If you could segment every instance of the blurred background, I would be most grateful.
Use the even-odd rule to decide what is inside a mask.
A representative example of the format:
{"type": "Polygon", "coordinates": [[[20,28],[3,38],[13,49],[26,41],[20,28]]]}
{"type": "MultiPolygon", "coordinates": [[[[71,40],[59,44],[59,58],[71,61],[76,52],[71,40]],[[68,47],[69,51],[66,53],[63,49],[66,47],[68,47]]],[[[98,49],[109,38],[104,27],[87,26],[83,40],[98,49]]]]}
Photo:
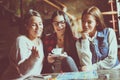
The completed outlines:
{"type": "Polygon", "coordinates": [[[9,51],[11,46],[18,34],[21,34],[23,30],[22,29],[21,23],[21,19],[26,11],[30,10],[28,9],[33,9],[39,11],[42,16],[44,24],[45,29],[44,30],[44,35],[49,34],[53,31],[51,27],[50,20],[52,13],[56,10],[61,10],[65,12],[69,17],[70,18],[72,27],[71,28],[75,37],[79,37],[79,35],[78,33],[82,30],[81,25],[81,14],[83,10],[89,7],[94,5],[98,7],[101,10],[105,20],[105,22],[107,26],[112,28],[115,30],[118,42],[118,47],[120,44],[120,0],[0,0],[0,75],[2,74],[9,63],[8,58],[9,51]]]}

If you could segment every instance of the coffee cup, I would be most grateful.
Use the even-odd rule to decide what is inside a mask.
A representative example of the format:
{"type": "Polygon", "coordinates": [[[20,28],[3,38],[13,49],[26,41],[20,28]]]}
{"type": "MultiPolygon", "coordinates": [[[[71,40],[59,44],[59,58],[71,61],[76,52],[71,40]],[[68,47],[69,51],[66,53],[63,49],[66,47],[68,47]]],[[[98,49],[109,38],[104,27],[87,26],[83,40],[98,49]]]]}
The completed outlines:
{"type": "Polygon", "coordinates": [[[61,55],[62,51],[62,48],[54,48],[51,52],[56,55],[61,55]]]}

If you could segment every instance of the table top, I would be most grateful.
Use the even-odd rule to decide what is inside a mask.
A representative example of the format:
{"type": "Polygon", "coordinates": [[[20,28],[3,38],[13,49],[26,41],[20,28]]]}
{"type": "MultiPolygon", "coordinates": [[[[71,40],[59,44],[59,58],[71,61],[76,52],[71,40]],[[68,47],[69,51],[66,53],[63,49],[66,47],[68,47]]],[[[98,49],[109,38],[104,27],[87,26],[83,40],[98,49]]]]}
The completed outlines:
{"type": "Polygon", "coordinates": [[[69,79],[74,80],[120,80],[120,70],[119,70],[115,69],[117,70],[101,70],[95,71],[81,72],[76,72],[62,73],[58,73],[44,74],[37,76],[31,76],[25,79],[26,80],[71,80],[69,79]]]}

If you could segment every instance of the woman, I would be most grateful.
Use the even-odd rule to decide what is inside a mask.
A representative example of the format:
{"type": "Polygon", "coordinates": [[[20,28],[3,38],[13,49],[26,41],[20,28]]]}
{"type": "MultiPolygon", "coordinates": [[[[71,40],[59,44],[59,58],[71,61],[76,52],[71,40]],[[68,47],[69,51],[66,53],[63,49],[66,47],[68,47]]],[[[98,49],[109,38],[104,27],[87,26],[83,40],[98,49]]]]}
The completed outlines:
{"type": "Polygon", "coordinates": [[[83,11],[82,16],[82,26],[83,30],[81,34],[81,38],[76,42],[76,45],[78,53],[82,67],[81,70],[85,71],[90,70],[108,69],[111,69],[117,65],[118,65],[119,61],[118,62],[117,51],[117,43],[116,36],[114,30],[110,28],[106,28],[106,25],[105,25],[103,17],[100,11],[97,7],[93,6],[83,11]]]}
{"type": "Polygon", "coordinates": [[[43,29],[43,25],[41,17],[39,13],[38,12],[33,10],[28,10],[30,11],[26,13],[24,17],[24,26],[26,31],[24,35],[22,35],[18,36],[14,45],[12,46],[11,51],[9,57],[10,57],[9,60],[10,58],[10,63],[4,74],[2,76],[2,80],[9,80],[13,79],[11,80],[18,78],[23,79],[29,76],[38,75],[40,75],[42,69],[43,63],[42,64],[44,56],[43,50],[43,46],[42,42],[40,38],[42,34],[43,29]]]}
{"type": "MultiPolygon", "coordinates": [[[[46,60],[44,66],[43,73],[61,72],[61,71],[65,72],[69,72],[78,71],[79,63],[79,59],[77,53],[77,51],[75,45],[75,38],[74,38],[70,27],[70,22],[68,17],[64,12],[60,11],[57,11],[53,13],[51,20],[53,27],[55,32],[51,34],[44,37],[43,40],[45,55],[46,60]],[[63,49],[62,50],[61,54],[59,55],[53,54],[52,55],[54,49],[63,49]],[[57,62],[61,62],[61,64],[58,68],[61,66],[61,69],[57,71],[54,70],[56,70],[56,66],[55,64],[59,63],[57,62]],[[77,63],[77,67],[76,65],[77,63]]],[[[57,54],[59,53],[59,50],[58,50],[57,54]]]]}

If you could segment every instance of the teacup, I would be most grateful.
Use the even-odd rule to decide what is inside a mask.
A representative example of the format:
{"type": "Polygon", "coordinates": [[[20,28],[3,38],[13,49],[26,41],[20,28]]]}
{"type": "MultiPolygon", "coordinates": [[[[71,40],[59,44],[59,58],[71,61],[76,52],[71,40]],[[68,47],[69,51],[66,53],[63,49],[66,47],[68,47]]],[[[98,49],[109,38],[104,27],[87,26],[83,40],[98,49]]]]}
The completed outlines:
{"type": "Polygon", "coordinates": [[[53,54],[57,55],[61,55],[62,51],[62,48],[54,48],[52,51],[53,54]]]}

